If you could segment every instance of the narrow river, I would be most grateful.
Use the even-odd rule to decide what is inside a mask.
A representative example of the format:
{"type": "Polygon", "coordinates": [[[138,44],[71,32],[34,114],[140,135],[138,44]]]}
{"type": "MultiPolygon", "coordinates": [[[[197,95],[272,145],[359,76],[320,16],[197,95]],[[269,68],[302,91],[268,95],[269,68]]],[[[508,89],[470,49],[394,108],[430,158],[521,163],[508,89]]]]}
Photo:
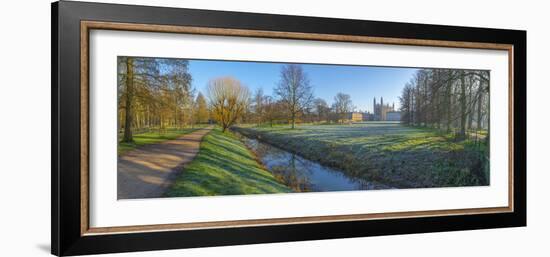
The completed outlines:
{"type": "Polygon", "coordinates": [[[348,191],[359,190],[386,189],[388,187],[379,183],[370,182],[360,178],[349,177],[342,171],[332,168],[324,166],[316,162],[311,161],[292,153],[255,139],[239,135],[247,147],[254,152],[262,163],[272,174],[294,190],[300,192],[348,191]]]}

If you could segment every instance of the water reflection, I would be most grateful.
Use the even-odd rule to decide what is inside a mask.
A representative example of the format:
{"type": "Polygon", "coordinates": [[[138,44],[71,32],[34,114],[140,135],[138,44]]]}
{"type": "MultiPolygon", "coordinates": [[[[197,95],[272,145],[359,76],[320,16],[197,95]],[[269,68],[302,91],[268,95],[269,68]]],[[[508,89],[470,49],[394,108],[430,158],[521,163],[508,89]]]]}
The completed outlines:
{"type": "Polygon", "coordinates": [[[384,189],[389,187],[379,183],[364,180],[364,179],[347,176],[342,171],[321,165],[317,163],[303,158],[297,155],[292,153],[254,139],[242,136],[242,140],[246,144],[248,148],[255,152],[257,156],[264,166],[276,177],[297,192],[347,191],[356,190],[361,190],[384,189]]]}

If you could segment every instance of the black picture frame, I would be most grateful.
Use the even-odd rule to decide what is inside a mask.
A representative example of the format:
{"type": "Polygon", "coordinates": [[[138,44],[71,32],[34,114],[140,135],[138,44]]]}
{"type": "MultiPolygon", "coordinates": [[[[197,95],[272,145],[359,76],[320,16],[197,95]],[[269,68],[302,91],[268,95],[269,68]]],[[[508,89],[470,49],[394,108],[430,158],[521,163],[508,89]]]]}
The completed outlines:
{"type": "Polygon", "coordinates": [[[51,216],[51,237],[52,255],[75,255],[215,246],[356,237],[463,230],[526,226],[526,31],[388,22],[262,14],[188,9],[62,1],[52,3],[52,79],[51,83],[52,97],[52,132],[51,193],[52,197],[51,216]],[[407,218],[261,226],[235,227],[170,231],[81,235],[81,174],[80,139],[81,135],[80,110],[80,22],[83,20],[148,24],[292,32],[431,40],[513,44],[513,166],[514,208],[513,212],[407,218]]]}

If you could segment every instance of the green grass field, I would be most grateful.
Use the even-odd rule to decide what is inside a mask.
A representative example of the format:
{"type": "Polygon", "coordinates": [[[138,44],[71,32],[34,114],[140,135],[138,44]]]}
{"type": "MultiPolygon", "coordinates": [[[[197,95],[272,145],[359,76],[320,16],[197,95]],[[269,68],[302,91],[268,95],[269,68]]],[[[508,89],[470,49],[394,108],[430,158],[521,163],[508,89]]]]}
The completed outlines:
{"type": "Polygon", "coordinates": [[[183,135],[194,131],[201,127],[198,126],[193,128],[175,129],[168,129],[160,133],[157,131],[152,131],[144,133],[134,134],[133,136],[134,142],[131,143],[119,142],[117,150],[117,154],[120,155],[126,152],[134,149],[137,147],[144,145],[158,143],[168,140],[175,139],[183,135]]]}
{"type": "Polygon", "coordinates": [[[187,165],[183,172],[179,176],[165,195],[169,197],[190,196],[255,194],[291,192],[292,190],[281,183],[268,171],[259,164],[254,156],[239,139],[230,132],[222,133],[220,128],[216,128],[203,138],[201,144],[200,151],[193,161],[187,165]]]}
{"type": "Polygon", "coordinates": [[[308,159],[333,167],[340,169],[348,175],[382,183],[399,188],[430,187],[487,185],[488,178],[484,172],[489,162],[482,156],[486,148],[485,143],[480,141],[465,140],[459,141],[449,134],[443,134],[433,129],[425,128],[407,127],[398,123],[386,122],[370,122],[361,124],[343,125],[302,125],[293,130],[287,126],[265,127],[241,127],[235,129],[244,135],[257,138],[265,142],[298,154],[308,159]]]}

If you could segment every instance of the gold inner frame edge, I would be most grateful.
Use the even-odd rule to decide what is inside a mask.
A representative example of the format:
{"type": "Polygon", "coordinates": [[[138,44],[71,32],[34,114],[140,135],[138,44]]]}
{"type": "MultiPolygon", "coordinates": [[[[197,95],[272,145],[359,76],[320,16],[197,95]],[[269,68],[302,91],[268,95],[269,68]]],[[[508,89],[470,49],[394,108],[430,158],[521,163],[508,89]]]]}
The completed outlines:
{"type": "Polygon", "coordinates": [[[90,21],[82,20],[80,24],[80,109],[80,142],[81,146],[80,153],[80,194],[81,209],[80,230],[82,236],[105,234],[130,233],[183,230],[242,227],[298,224],[351,221],[359,221],[381,219],[404,218],[501,213],[514,211],[514,196],[513,141],[513,45],[506,44],[434,40],[379,37],[291,32],[218,28],[145,24],[90,21]],[[509,157],[508,207],[496,207],[438,210],[378,213],[300,217],[202,222],[106,227],[89,227],[89,95],[89,33],[91,29],[104,30],[112,30],[171,33],[266,38],[290,39],[322,41],[421,46],[479,49],[508,50],[508,60],[509,74],[508,82],[509,98],[508,119],[509,157]]]}

